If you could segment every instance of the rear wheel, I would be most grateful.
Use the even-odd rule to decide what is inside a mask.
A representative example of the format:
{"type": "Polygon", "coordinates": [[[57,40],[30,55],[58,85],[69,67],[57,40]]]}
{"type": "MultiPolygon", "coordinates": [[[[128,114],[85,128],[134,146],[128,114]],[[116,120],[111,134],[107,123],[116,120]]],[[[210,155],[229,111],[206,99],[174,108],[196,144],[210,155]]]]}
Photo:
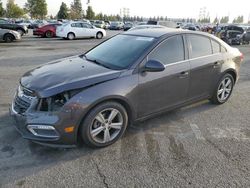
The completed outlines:
{"type": "Polygon", "coordinates": [[[45,35],[47,39],[48,38],[52,38],[53,36],[53,32],[49,31],[46,31],[45,35]]]}
{"type": "Polygon", "coordinates": [[[112,144],[118,140],[124,133],[127,127],[128,123],[128,117],[127,113],[125,109],[121,104],[114,102],[107,102],[99,105],[92,109],[88,115],[87,115],[82,124],[81,131],[81,136],[83,140],[88,146],[93,147],[104,147],[112,144]]]}
{"type": "Polygon", "coordinates": [[[6,34],[4,37],[4,41],[8,43],[12,42],[15,38],[12,34],[6,34]]]}
{"type": "Polygon", "coordinates": [[[102,32],[98,32],[96,35],[97,40],[98,39],[102,39],[103,37],[103,33],[102,32]]]}
{"type": "Polygon", "coordinates": [[[75,38],[75,34],[73,33],[69,33],[67,36],[68,39],[70,40],[74,40],[75,38]]]}
{"type": "Polygon", "coordinates": [[[221,79],[218,84],[215,92],[214,93],[212,98],[210,99],[212,103],[217,104],[222,104],[226,102],[230,97],[232,93],[234,85],[234,79],[231,74],[226,73],[221,79]]]}

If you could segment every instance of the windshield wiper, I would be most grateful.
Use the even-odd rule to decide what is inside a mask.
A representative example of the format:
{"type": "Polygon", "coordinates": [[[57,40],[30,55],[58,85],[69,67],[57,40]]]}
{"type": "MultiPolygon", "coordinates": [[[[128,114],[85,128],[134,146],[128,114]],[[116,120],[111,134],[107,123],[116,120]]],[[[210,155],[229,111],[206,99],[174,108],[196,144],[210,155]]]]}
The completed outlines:
{"type": "Polygon", "coordinates": [[[86,60],[92,62],[96,64],[104,67],[109,69],[113,69],[111,67],[95,59],[90,59],[86,57],[88,56],[84,55],[82,56],[85,57],[86,60]]]}

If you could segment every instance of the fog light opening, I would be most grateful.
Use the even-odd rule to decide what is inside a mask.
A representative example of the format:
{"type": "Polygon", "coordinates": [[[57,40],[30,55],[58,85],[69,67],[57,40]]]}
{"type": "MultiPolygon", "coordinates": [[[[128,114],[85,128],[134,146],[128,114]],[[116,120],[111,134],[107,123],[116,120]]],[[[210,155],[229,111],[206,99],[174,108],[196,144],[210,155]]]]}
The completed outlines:
{"type": "Polygon", "coordinates": [[[28,125],[27,128],[32,134],[39,137],[52,138],[58,138],[59,136],[56,130],[53,126],[45,125],[28,125]]]}

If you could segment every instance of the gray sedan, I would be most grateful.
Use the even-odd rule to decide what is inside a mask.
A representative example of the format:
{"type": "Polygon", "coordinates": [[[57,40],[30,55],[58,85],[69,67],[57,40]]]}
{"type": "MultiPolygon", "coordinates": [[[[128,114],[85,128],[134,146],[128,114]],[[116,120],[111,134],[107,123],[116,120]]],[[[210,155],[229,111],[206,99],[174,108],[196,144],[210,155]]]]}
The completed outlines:
{"type": "Polygon", "coordinates": [[[94,147],[102,147],[110,145],[119,139],[124,133],[127,127],[131,123],[149,118],[161,113],[202,100],[208,99],[215,104],[223,104],[230,98],[235,84],[239,77],[239,71],[243,56],[238,49],[233,48],[214,36],[200,32],[172,29],[144,29],[125,32],[106,41],[82,55],[58,60],[32,70],[23,75],[11,108],[11,113],[16,121],[16,126],[23,137],[38,143],[50,145],[63,145],[68,147],[77,144],[81,139],[88,145],[94,147]]]}
{"type": "Polygon", "coordinates": [[[0,40],[2,40],[8,43],[11,42],[13,42],[15,40],[21,40],[21,35],[16,31],[5,29],[1,29],[0,27],[0,40]]]}

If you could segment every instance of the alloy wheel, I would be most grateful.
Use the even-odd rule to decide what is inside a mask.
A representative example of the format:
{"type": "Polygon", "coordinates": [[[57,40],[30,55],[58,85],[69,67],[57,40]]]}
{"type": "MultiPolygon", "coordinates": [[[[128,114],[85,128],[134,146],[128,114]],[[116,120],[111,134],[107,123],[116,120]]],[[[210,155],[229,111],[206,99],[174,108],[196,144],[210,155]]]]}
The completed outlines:
{"type": "Polygon", "coordinates": [[[95,142],[103,144],[103,143],[107,143],[113,141],[119,134],[122,129],[123,125],[124,122],[123,117],[120,111],[114,108],[107,108],[109,109],[105,109],[98,113],[95,117],[90,128],[90,134],[92,138],[95,142]]]}
{"type": "Polygon", "coordinates": [[[217,95],[218,100],[222,102],[222,101],[226,101],[229,97],[231,94],[233,86],[233,83],[231,79],[229,78],[231,77],[225,77],[221,82],[218,88],[217,95]]]}

